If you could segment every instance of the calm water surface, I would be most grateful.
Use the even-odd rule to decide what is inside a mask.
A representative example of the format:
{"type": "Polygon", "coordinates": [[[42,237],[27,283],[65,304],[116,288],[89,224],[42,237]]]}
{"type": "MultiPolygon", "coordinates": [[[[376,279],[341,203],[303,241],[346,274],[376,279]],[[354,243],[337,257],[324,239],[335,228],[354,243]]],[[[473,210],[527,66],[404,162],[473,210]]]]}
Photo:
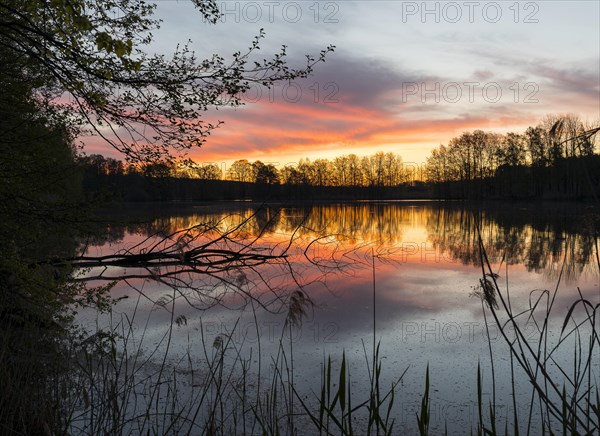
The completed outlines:
{"type": "MultiPolygon", "coordinates": [[[[431,426],[434,431],[467,432],[477,424],[476,370],[479,361],[484,375],[484,401],[492,395],[489,336],[497,375],[496,394],[500,417],[512,414],[509,353],[492,319],[487,330],[480,299],[476,294],[481,272],[475,216],[480,221],[482,239],[502,290],[509,290],[513,307],[525,309],[545,290],[557,291],[554,311],[558,327],[579,291],[594,304],[600,302],[598,250],[598,219],[594,209],[570,205],[495,205],[484,208],[466,207],[453,203],[415,202],[357,203],[350,204],[256,207],[252,205],[199,206],[178,212],[148,211],[145,224],[110,227],[104,237],[87,250],[94,255],[145,247],[178,230],[209,223],[212,227],[193,241],[179,241],[192,246],[233,228],[231,247],[259,238],[255,246],[262,250],[282,251],[291,240],[287,261],[248,269],[241,268],[200,276],[183,273],[177,277],[176,290],[166,284],[142,277],[169,270],[142,271],[113,268],[106,271],[91,270],[86,275],[132,275],[128,282],[119,281],[112,290],[113,297],[129,297],[117,303],[113,320],[123,313],[134,320],[143,349],[164,348],[164,332],[175,323],[167,360],[174,367],[189,359],[199,366],[213,350],[212,344],[218,336],[250,362],[252,371],[264,381],[272,377],[272,359],[281,343],[293,354],[295,383],[310,400],[312,391],[318,391],[323,359],[330,355],[335,368],[339,365],[343,351],[349,359],[353,393],[360,400],[368,399],[365,351],[370,355],[373,344],[373,330],[381,348],[383,385],[387,387],[406,370],[397,392],[395,413],[398,434],[414,434],[423,389],[425,369],[429,365],[431,377],[431,426]],[[284,330],[290,296],[300,284],[313,303],[307,310],[300,326],[284,330]]],[[[531,390],[525,381],[517,387],[520,412],[527,412],[531,390]]],[[[88,310],[81,315],[87,325],[109,322],[88,310]]],[[[525,332],[535,344],[537,329],[533,321],[523,322],[525,332]]],[[[557,359],[569,359],[571,355],[557,355],[557,359]]]]}

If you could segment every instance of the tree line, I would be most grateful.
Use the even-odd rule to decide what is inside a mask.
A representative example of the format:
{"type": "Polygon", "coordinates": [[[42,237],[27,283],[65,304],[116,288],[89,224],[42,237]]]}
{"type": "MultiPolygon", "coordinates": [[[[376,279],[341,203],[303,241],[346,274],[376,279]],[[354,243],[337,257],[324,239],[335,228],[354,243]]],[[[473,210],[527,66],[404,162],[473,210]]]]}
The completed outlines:
{"type": "Polygon", "coordinates": [[[598,124],[585,123],[575,114],[547,115],[536,127],[528,127],[523,134],[511,132],[502,134],[478,130],[466,132],[433,150],[427,159],[426,170],[427,181],[435,186],[438,196],[468,198],[505,197],[552,197],[569,198],[594,196],[598,189],[600,165],[596,151],[598,144],[598,124]]]}
{"type": "Polygon", "coordinates": [[[119,160],[99,155],[79,156],[78,161],[84,173],[84,190],[88,199],[107,196],[126,201],[202,201],[247,199],[260,200],[336,200],[383,199],[429,197],[422,189],[423,182],[414,182],[414,168],[404,165],[401,157],[393,153],[378,152],[370,156],[360,157],[354,154],[340,156],[333,159],[301,159],[297,165],[287,165],[280,169],[270,163],[242,159],[235,161],[225,172],[216,164],[198,164],[192,161],[126,164],[119,160]]]}
{"type": "MultiPolygon", "coordinates": [[[[238,159],[226,170],[213,163],[199,164],[188,159],[177,162],[142,162],[126,164],[119,160],[98,155],[80,156],[77,161],[84,169],[88,186],[95,190],[108,180],[117,185],[119,177],[128,176],[130,188],[125,198],[168,199],[180,199],[177,195],[166,194],[156,195],[152,190],[159,189],[165,190],[165,181],[180,179],[177,189],[185,192],[206,187],[182,180],[212,181],[211,187],[223,192],[219,199],[258,198],[265,196],[289,197],[286,190],[275,186],[300,186],[302,193],[323,199],[400,198],[404,197],[480,199],[487,198],[553,198],[557,199],[594,198],[600,187],[600,158],[597,153],[598,143],[598,126],[592,123],[585,123],[575,114],[547,115],[536,127],[529,127],[522,133],[509,132],[504,134],[479,130],[465,132],[433,150],[423,166],[406,165],[400,155],[392,152],[378,152],[368,156],[359,157],[355,154],[348,154],[329,159],[300,159],[297,165],[286,165],[280,168],[271,163],[238,159]],[[131,194],[132,188],[147,192],[143,195],[131,194]],[[261,185],[260,189],[248,185],[261,185]]],[[[183,196],[188,199],[209,199],[190,193],[183,196]]]]}
{"type": "Polygon", "coordinates": [[[171,162],[132,164],[126,165],[120,160],[96,154],[88,156],[80,156],[79,161],[83,168],[92,175],[117,176],[128,174],[134,174],[157,178],[162,177],[185,178],[205,180],[226,180],[245,183],[306,185],[315,186],[390,187],[399,186],[409,181],[413,176],[414,170],[405,166],[400,155],[390,152],[378,152],[368,156],[360,157],[355,154],[339,156],[331,160],[322,158],[313,160],[307,158],[301,159],[297,165],[288,164],[279,170],[274,164],[258,161],[251,162],[246,159],[236,160],[225,172],[215,163],[198,164],[188,159],[179,163],[171,162]]]}
{"type": "Polygon", "coordinates": [[[441,145],[433,151],[427,161],[427,179],[432,182],[481,179],[494,176],[497,170],[504,167],[525,166],[545,167],[555,165],[561,160],[576,157],[588,157],[593,155],[595,150],[594,138],[583,134],[597,126],[590,124],[585,126],[576,114],[548,115],[536,127],[528,127],[523,134],[510,132],[506,134],[500,134],[478,130],[467,132],[450,140],[447,146],[441,145]]]}
{"type": "Polygon", "coordinates": [[[227,175],[231,180],[248,181],[253,181],[257,183],[277,183],[297,185],[349,187],[392,187],[401,185],[409,180],[410,173],[404,165],[401,155],[390,152],[378,152],[368,156],[360,157],[355,154],[342,155],[331,159],[320,158],[312,161],[308,158],[300,159],[297,165],[286,165],[280,171],[272,165],[266,165],[259,161],[250,164],[247,160],[238,160],[230,168],[227,175]]]}

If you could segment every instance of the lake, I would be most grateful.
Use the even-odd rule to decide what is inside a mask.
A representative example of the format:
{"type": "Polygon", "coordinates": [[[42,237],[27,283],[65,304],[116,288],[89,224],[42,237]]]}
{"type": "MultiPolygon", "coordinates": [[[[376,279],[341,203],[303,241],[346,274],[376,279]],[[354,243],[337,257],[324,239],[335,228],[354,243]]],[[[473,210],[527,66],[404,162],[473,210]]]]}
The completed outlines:
{"type": "MultiPolygon", "coordinates": [[[[156,206],[131,211],[138,223],[108,226],[103,236],[89,242],[87,253],[94,257],[126,252],[146,253],[165,248],[182,254],[200,246],[212,256],[203,258],[207,264],[195,270],[175,261],[142,268],[133,265],[96,267],[81,272],[78,277],[102,285],[117,279],[109,294],[117,300],[111,316],[84,309],[77,318],[91,333],[98,328],[117,328],[127,340],[118,347],[120,355],[129,357],[147,382],[135,386],[136,394],[169,408],[171,397],[149,394],[148,383],[160,375],[177,385],[182,404],[212,398],[195,413],[187,412],[188,422],[196,421],[194,434],[208,431],[204,423],[209,418],[217,432],[261,433],[251,404],[260,404],[262,416],[271,416],[273,426],[281,426],[284,433],[314,434],[309,417],[276,418],[261,409],[293,410],[302,415],[304,405],[317,411],[324,366],[329,358],[332,368],[332,389],[339,385],[339,371],[344,356],[353,406],[369,399],[373,344],[379,343],[380,387],[383,396],[398,381],[389,420],[395,419],[393,434],[418,434],[417,415],[420,413],[427,369],[429,367],[430,433],[467,433],[479,424],[478,365],[482,382],[483,419],[490,421],[489,402],[495,399],[496,419],[500,428],[510,426],[516,409],[521,429],[538,433],[544,419],[553,422],[547,410],[536,405],[531,410],[532,386],[510,354],[503,331],[511,341],[517,334],[510,322],[501,329],[481,297],[484,294],[479,234],[493,273],[486,276],[491,283],[495,281],[515,315],[537,304],[534,318],[522,314],[516,322],[534,351],[539,348],[546,307],[553,305],[542,340],[547,349],[566,336],[560,329],[571,306],[580,295],[593,305],[600,303],[600,260],[598,259],[598,210],[582,204],[511,204],[466,205],[459,202],[399,201],[307,205],[236,203],[179,207],[156,206]],[[258,253],[239,259],[222,253],[258,253]],[[219,384],[210,368],[218,368],[219,384]],[[168,378],[158,368],[168,368],[168,378]]],[[[559,367],[572,372],[586,361],[593,378],[598,375],[600,355],[595,347],[588,362],[584,357],[573,363],[574,333],[562,343],[560,349],[545,355],[549,373],[561,382],[568,380],[559,367]]],[[[354,418],[357,428],[368,426],[365,412],[357,411],[354,418]]],[[[585,324],[579,329],[582,338],[592,330],[585,324]]],[[[583,303],[571,314],[583,317],[583,303]]],[[[500,300],[498,314],[504,314],[500,300]]]]}

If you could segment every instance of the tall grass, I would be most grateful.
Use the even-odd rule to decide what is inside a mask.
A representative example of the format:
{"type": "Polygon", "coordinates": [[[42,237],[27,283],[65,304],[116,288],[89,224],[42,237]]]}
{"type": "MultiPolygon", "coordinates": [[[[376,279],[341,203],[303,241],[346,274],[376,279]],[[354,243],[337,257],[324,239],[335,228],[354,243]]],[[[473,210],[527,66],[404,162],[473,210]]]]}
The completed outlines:
{"type": "Polygon", "coordinates": [[[313,396],[306,396],[295,379],[293,331],[301,328],[302,322],[312,307],[312,302],[302,290],[296,290],[289,295],[275,355],[265,357],[261,346],[256,312],[254,316],[259,340],[255,356],[244,351],[246,337],[237,335],[239,319],[229,331],[222,332],[213,339],[207,337],[200,322],[200,351],[197,347],[198,341],[188,339],[187,350],[173,361],[173,341],[178,329],[188,323],[186,316],[176,316],[176,293],[155,301],[154,310],[169,312],[169,323],[159,340],[148,339],[152,312],[143,320],[140,309],[144,297],[139,295],[132,311],[127,314],[118,314],[109,308],[88,331],[78,330],[65,331],[61,345],[60,371],[54,370],[48,379],[56,390],[50,398],[57,416],[43,421],[44,431],[50,434],[208,434],[212,435],[259,434],[392,434],[394,426],[393,408],[396,388],[404,373],[385,391],[381,386],[382,365],[379,344],[373,344],[372,355],[368,354],[364,343],[366,370],[357,377],[368,378],[372,389],[357,393],[352,391],[350,368],[346,355],[342,354],[339,368],[335,367],[335,359],[328,357],[323,364],[320,390],[313,396]],[[259,362],[258,367],[253,366],[257,356],[259,362]]]}
{"type": "MultiPolygon", "coordinates": [[[[529,412],[524,416],[518,416],[515,402],[512,422],[505,421],[505,433],[511,428],[511,434],[519,434],[521,428],[527,434],[534,432],[535,413],[539,414],[539,426],[534,433],[551,434],[600,434],[600,408],[598,379],[600,367],[600,328],[598,320],[600,303],[594,304],[585,298],[578,287],[578,294],[562,320],[555,312],[555,303],[562,277],[562,269],[554,291],[543,290],[530,292],[529,306],[518,312],[513,306],[507,277],[505,290],[499,284],[499,275],[493,271],[484,246],[479,229],[477,227],[482,275],[480,282],[480,295],[485,305],[482,309],[490,314],[509,350],[511,369],[511,386],[514,402],[516,385],[519,379],[515,372],[520,372],[531,385],[529,412]],[[533,323],[536,328],[536,337],[526,334],[524,323],[533,323]],[[553,337],[553,326],[561,320],[559,336],[553,337]],[[572,360],[566,363],[560,359],[567,353],[571,354],[572,360]]],[[[478,402],[480,413],[478,434],[498,434],[496,418],[496,399],[495,394],[489,404],[490,415],[488,423],[482,420],[481,378],[478,366],[478,402]]],[[[492,370],[492,384],[496,385],[496,375],[492,370]]],[[[493,365],[494,359],[490,350],[490,359],[493,365]]]]}

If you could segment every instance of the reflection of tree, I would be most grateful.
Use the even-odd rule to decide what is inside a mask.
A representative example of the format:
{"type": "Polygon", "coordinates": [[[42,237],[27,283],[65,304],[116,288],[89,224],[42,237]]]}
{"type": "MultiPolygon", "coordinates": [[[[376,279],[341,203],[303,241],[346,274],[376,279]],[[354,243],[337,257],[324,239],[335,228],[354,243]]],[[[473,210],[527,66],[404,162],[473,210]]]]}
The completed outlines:
{"type": "MultiPolygon", "coordinates": [[[[93,250],[93,243],[100,245],[104,242],[99,237],[80,248],[85,251],[78,255],[42,262],[54,266],[67,266],[74,270],[74,280],[86,282],[121,282],[138,291],[146,298],[153,300],[144,288],[146,283],[156,282],[161,289],[171,289],[174,293],[170,298],[182,298],[195,308],[206,309],[214,305],[244,305],[251,301],[258,302],[265,310],[281,311],[290,295],[289,282],[290,277],[300,287],[309,284],[311,279],[306,277],[296,278],[298,271],[288,257],[298,252],[291,238],[275,243],[262,237],[277,219],[278,214],[272,209],[259,209],[254,211],[248,210],[224,216],[210,215],[202,218],[196,215],[166,219],[157,219],[152,222],[123,225],[117,233],[112,225],[104,234],[107,242],[115,242],[115,236],[122,235],[126,237],[113,251],[93,250]],[[286,276],[285,287],[281,279],[286,276]]],[[[164,295],[154,302],[161,305],[164,295]]]]}
{"type": "MultiPolygon", "coordinates": [[[[503,261],[509,264],[524,264],[528,271],[544,272],[551,278],[556,278],[561,272],[568,279],[575,279],[581,275],[595,252],[595,242],[598,237],[593,231],[593,225],[588,224],[591,214],[573,219],[574,213],[545,214],[540,219],[541,212],[526,212],[509,208],[503,211],[476,212],[481,228],[481,234],[490,262],[497,263],[503,261]]],[[[480,260],[477,249],[477,232],[472,211],[461,208],[441,208],[430,214],[427,223],[429,238],[435,248],[466,264],[479,265],[480,260]]]]}
{"type": "MultiPolygon", "coordinates": [[[[392,204],[379,204],[367,203],[365,204],[342,204],[313,207],[308,215],[304,224],[304,231],[316,233],[325,231],[332,235],[338,235],[346,240],[354,242],[364,242],[379,241],[387,243],[392,243],[401,241],[403,233],[403,227],[410,219],[411,210],[406,208],[399,208],[392,204]]],[[[285,223],[284,231],[289,231],[293,222],[285,223]]],[[[298,215],[298,212],[291,216],[298,215]]]]}
{"type": "MultiPolygon", "coordinates": [[[[291,287],[303,287],[315,281],[322,283],[328,274],[339,271],[353,262],[349,254],[362,246],[362,242],[379,241],[393,244],[401,240],[403,226],[415,218],[414,210],[387,204],[361,204],[357,205],[333,205],[318,207],[255,207],[226,208],[222,211],[158,218],[146,223],[128,224],[117,231],[116,226],[110,226],[104,234],[107,242],[114,242],[121,236],[127,236],[114,252],[97,252],[92,249],[83,255],[54,261],[53,265],[66,265],[86,272],[77,278],[87,281],[124,281],[138,290],[142,280],[156,281],[177,291],[179,295],[196,307],[206,308],[215,304],[232,304],[231,299],[236,300],[235,307],[253,301],[276,311],[285,306],[291,287]]],[[[84,246],[102,245],[101,236],[84,246]]]]}
{"type": "MultiPolygon", "coordinates": [[[[1,0],[0,5],[0,245],[0,423],[3,434],[58,434],[78,432],[65,423],[75,410],[63,403],[79,397],[62,384],[62,369],[70,370],[84,360],[83,354],[72,361],[62,359],[73,351],[68,341],[74,338],[54,322],[69,320],[71,304],[88,297],[91,302],[102,297],[107,288],[91,290],[71,281],[69,267],[93,262],[141,266],[161,255],[163,265],[146,265],[148,274],[160,281],[164,262],[196,265],[210,261],[214,267],[260,259],[265,253],[249,253],[250,245],[234,247],[238,253],[228,253],[226,246],[209,258],[210,246],[199,252],[184,248],[185,238],[171,244],[164,238],[164,252],[151,249],[122,254],[121,259],[98,256],[94,259],[76,256],[79,234],[91,231],[87,224],[94,220],[79,202],[81,184],[74,151],[75,139],[92,132],[121,152],[149,177],[172,175],[173,161],[191,148],[202,146],[211,130],[221,124],[202,117],[209,108],[241,105],[243,95],[253,82],[269,87],[278,82],[307,76],[333,47],[325,49],[316,57],[308,56],[303,68],[293,68],[288,64],[285,45],[278,53],[263,59],[253,59],[265,34],[261,30],[248,49],[226,57],[215,54],[200,60],[187,46],[178,46],[170,56],[147,52],[160,22],[154,15],[155,6],[142,0],[102,1],[98,0],[1,0]]],[[[79,162],[103,179],[122,175],[126,168],[119,161],[92,156],[79,162]]],[[[200,18],[216,24],[221,14],[215,0],[194,0],[200,18]]],[[[108,430],[95,426],[88,433],[120,433],[116,426],[108,430]]],[[[121,235],[110,228],[102,239],[117,240],[121,235]]],[[[114,392],[97,403],[116,402],[118,394],[114,392]]],[[[111,385],[104,379],[101,390],[111,385]]]]}
{"type": "MultiPolygon", "coordinates": [[[[331,204],[314,206],[254,207],[249,206],[226,210],[158,218],[149,223],[128,226],[127,233],[135,232],[148,236],[166,236],[184,229],[201,227],[229,235],[233,239],[250,241],[259,237],[270,244],[287,242],[292,234],[307,241],[327,235],[329,239],[347,247],[375,242],[385,248],[393,248],[402,243],[423,241],[407,241],[410,228],[426,228],[428,240],[436,250],[465,264],[479,265],[474,210],[445,204],[441,208],[430,203],[420,205],[396,203],[362,203],[357,204],[331,204]]],[[[495,263],[522,264],[530,271],[543,272],[550,277],[557,277],[562,270],[565,277],[575,279],[583,273],[585,267],[595,255],[595,242],[597,238],[597,216],[590,214],[577,214],[573,211],[561,210],[554,207],[548,210],[525,210],[513,208],[493,208],[476,212],[481,228],[482,237],[491,261],[495,263]]]]}
{"type": "Polygon", "coordinates": [[[364,204],[336,204],[330,205],[286,207],[279,208],[266,206],[256,210],[252,208],[242,208],[233,213],[229,211],[217,213],[181,215],[155,220],[147,229],[148,234],[160,228],[166,228],[171,230],[188,228],[201,223],[217,226],[222,230],[238,226],[240,232],[244,232],[246,237],[262,232],[269,234],[281,234],[288,235],[294,232],[299,235],[319,237],[325,234],[337,236],[345,241],[361,242],[380,241],[391,243],[402,241],[403,227],[416,219],[413,208],[399,207],[391,203],[383,204],[366,203],[364,204]]]}

